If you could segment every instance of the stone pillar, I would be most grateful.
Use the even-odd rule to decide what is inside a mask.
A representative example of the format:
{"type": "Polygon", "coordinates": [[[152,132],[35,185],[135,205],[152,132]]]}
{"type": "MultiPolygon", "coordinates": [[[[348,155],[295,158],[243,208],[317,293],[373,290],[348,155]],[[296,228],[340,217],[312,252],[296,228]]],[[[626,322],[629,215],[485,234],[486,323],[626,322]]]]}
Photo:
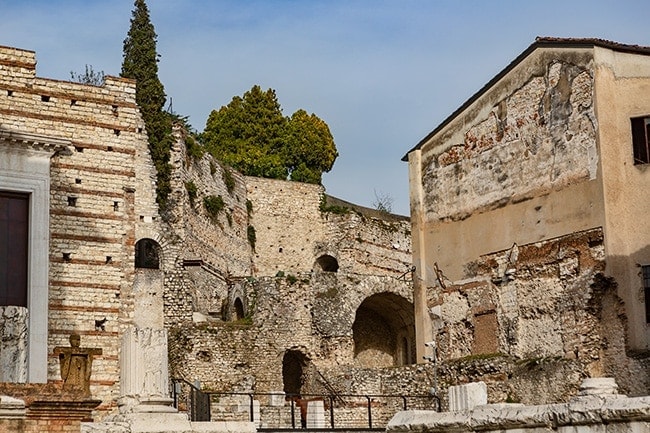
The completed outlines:
{"type": "Polygon", "coordinates": [[[474,382],[467,384],[449,387],[449,411],[465,411],[470,410],[477,406],[487,404],[487,385],[483,382],[474,382]]]}
{"type": "Polygon", "coordinates": [[[24,307],[12,306],[0,306],[0,382],[25,383],[27,380],[28,364],[27,366],[28,352],[28,322],[29,318],[28,309],[24,307]]]}
{"type": "Polygon", "coordinates": [[[140,412],[172,412],[176,410],[170,406],[174,402],[169,396],[168,373],[167,330],[163,329],[129,327],[124,334],[122,342],[121,371],[121,397],[119,402],[122,411],[127,412],[133,411],[140,412]]]}
{"type": "Polygon", "coordinates": [[[324,402],[321,400],[313,400],[307,402],[306,427],[309,428],[325,428],[325,421],[324,402]]]}

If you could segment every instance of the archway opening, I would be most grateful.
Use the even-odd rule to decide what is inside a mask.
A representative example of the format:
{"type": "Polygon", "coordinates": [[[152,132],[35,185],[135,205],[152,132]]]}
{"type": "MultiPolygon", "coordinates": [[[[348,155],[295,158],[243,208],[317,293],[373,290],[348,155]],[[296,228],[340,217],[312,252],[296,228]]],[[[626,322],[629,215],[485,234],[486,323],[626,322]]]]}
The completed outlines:
{"type": "Polygon", "coordinates": [[[321,270],[327,272],[337,272],[339,268],[338,261],[333,257],[329,255],[324,255],[319,257],[316,261],[316,266],[321,270]]]}
{"type": "Polygon", "coordinates": [[[356,362],[363,367],[384,367],[415,364],[414,340],[415,342],[414,309],[413,304],[401,296],[396,294],[386,292],[373,295],[365,299],[357,310],[353,327],[354,355],[356,362]]]}
{"type": "Polygon", "coordinates": [[[304,384],[306,379],[306,374],[309,360],[305,354],[297,350],[287,350],[283,357],[282,369],[283,383],[283,390],[288,398],[298,396],[302,393],[304,384]]]}
{"type": "Polygon", "coordinates": [[[135,248],[135,268],[159,269],[160,265],[160,245],[155,241],[148,238],[143,238],[136,243],[135,248]]]}
{"type": "Polygon", "coordinates": [[[233,307],[233,320],[240,320],[244,318],[245,317],[243,304],[240,298],[238,297],[234,300],[233,307]]]}

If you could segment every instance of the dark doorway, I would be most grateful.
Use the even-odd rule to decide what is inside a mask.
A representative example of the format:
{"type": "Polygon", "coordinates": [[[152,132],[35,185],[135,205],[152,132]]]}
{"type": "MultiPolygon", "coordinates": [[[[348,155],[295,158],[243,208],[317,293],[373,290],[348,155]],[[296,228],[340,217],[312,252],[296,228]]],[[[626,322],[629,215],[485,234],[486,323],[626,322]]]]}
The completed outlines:
{"type": "Polygon", "coordinates": [[[137,241],[135,248],[135,268],[159,269],[160,254],[160,247],[157,242],[151,239],[145,238],[137,241]]]}
{"type": "Polygon", "coordinates": [[[300,395],[303,390],[303,386],[305,382],[305,375],[309,361],[309,359],[301,352],[297,350],[287,350],[284,355],[282,368],[283,382],[283,390],[288,397],[300,395]]]}

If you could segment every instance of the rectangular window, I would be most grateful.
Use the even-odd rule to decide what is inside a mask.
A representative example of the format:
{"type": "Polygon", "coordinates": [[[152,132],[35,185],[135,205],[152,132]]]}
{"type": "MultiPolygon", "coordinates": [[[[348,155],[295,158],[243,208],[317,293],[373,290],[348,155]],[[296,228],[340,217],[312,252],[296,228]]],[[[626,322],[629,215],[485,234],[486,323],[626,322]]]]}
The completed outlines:
{"type": "Polygon", "coordinates": [[[650,163],[650,117],[640,117],[638,118],[632,118],[631,121],[633,144],[633,148],[634,164],[646,164],[650,163]]]}
{"type": "Polygon", "coordinates": [[[27,307],[29,219],[29,194],[0,191],[0,307],[9,305],[27,307]]]}
{"type": "Polygon", "coordinates": [[[650,323],[650,265],[645,265],[641,267],[642,269],[642,274],[645,299],[646,323],[650,323]]]}

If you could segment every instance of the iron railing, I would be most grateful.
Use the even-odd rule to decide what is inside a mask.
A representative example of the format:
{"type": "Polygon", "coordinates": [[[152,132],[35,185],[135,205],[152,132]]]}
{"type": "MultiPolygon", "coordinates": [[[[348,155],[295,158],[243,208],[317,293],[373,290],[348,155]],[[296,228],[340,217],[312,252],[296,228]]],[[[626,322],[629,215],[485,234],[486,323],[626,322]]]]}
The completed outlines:
{"type": "Polygon", "coordinates": [[[258,431],[289,431],[298,429],[317,430],[384,430],[388,422],[396,412],[403,410],[420,409],[440,411],[440,398],[432,395],[409,395],[377,394],[373,395],[343,394],[316,394],[286,395],[282,393],[258,393],[202,391],[190,383],[182,379],[173,379],[174,387],[174,404],[180,411],[186,411],[192,421],[203,421],[212,419],[222,421],[250,421],[256,424],[258,431]]]}

